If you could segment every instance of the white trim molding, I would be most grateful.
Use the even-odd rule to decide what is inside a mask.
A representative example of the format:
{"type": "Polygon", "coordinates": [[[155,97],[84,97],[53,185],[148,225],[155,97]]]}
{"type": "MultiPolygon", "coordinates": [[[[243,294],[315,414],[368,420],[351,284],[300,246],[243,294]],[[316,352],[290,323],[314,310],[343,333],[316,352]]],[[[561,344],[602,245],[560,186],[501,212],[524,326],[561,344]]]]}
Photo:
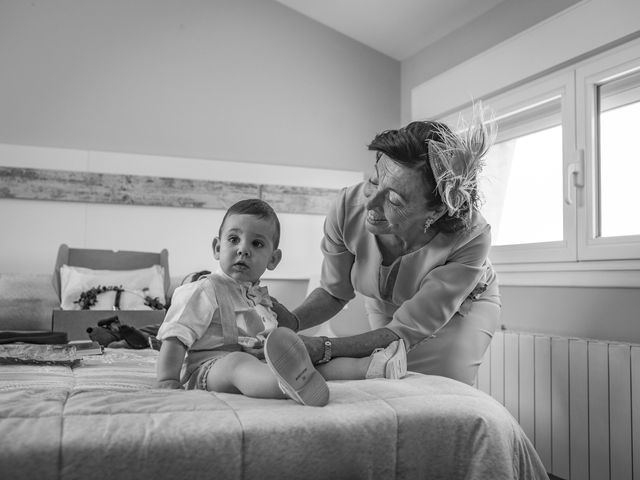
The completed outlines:
{"type": "Polygon", "coordinates": [[[637,0],[584,0],[472,58],[440,74],[413,88],[411,92],[411,118],[415,120],[440,117],[469,104],[472,99],[481,99],[521,82],[531,79],[590,53],[630,36],[637,35],[640,4],[637,0]]]}
{"type": "Polygon", "coordinates": [[[598,261],[520,264],[493,264],[498,274],[500,286],[544,286],[612,288],[640,288],[640,260],[615,260],[611,261],[598,261]]]}

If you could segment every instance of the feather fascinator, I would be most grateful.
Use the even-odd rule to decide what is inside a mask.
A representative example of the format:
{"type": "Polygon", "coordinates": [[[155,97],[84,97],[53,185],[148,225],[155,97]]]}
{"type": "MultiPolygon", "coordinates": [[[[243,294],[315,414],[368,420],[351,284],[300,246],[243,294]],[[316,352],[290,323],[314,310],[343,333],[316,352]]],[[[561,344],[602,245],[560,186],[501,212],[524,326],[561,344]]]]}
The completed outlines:
{"type": "Polygon", "coordinates": [[[456,132],[443,128],[437,129],[440,140],[430,139],[428,143],[429,162],[435,178],[437,190],[444,204],[447,208],[449,216],[460,216],[462,211],[467,210],[469,216],[472,216],[472,208],[465,209],[466,204],[470,206],[474,203],[477,189],[477,178],[484,165],[484,158],[495,139],[497,131],[496,120],[490,115],[488,120],[485,120],[485,110],[481,102],[474,102],[471,118],[468,123],[461,118],[456,132]]]}

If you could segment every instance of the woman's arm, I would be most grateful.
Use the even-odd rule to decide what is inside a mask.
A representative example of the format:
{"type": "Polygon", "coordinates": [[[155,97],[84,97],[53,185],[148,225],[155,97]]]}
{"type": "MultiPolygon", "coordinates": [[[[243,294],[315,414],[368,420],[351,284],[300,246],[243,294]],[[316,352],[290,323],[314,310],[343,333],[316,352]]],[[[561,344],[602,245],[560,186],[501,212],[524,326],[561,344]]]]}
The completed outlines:
{"type": "Polygon", "coordinates": [[[347,302],[332,296],[322,288],[317,288],[311,292],[301,305],[292,312],[290,311],[273,297],[271,297],[273,306],[272,307],[278,318],[278,325],[290,328],[295,331],[303,330],[320,324],[336,315],[344,306],[347,302]]]}
{"type": "MultiPolygon", "coordinates": [[[[369,356],[376,348],[384,348],[394,341],[400,338],[397,334],[386,328],[381,328],[368,332],[351,336],[331,338],[331,358],[342,357],[353,357],[357,358],[369,356]]],[[[322,359],[324,355],[324,341],[322,337],[309,337],[301,335],[300,337],[304,342],[313,363],[315,363],[322,359]]]]}
{"type": "MultiPolygon", "coordinates": [[[[322,288],[316,288],[293,313],[289,311],[276,300],[273,307],[277,314],[279,325],[287,327],[296,331],[306,329],[320,324],[331,318],[343,309],[346,302],[331,295],[322,288]]],[[[384,348],[400,337],[386,327],[369,332],[347,337],[331,338],[332,345],[331,352],[332,357],[364,357],[369,355],[377,348],[384,348]]],[[[312,361],[315,363],[324,357],[324,341],[322,337],[314,337],[301,335],[312,361]]]]}
{"type": "Polygon", "coordinates": [[[295,308],[293,312],[299,321],[299,329],[302,330],[318,325],[333,317],[342,310],[347,302],[341,299],[334,297],[325,290],[321,288],[315,288],[308,296],[299,307],[295,308]]]}
{"type": "Polygon", "coordinates": [[[181,388],[180,379],[180,374],[187,347],[175,337],[170,337],[163,341],[161,347],[157,363],[157,386],[160,388],[181,388]]]}

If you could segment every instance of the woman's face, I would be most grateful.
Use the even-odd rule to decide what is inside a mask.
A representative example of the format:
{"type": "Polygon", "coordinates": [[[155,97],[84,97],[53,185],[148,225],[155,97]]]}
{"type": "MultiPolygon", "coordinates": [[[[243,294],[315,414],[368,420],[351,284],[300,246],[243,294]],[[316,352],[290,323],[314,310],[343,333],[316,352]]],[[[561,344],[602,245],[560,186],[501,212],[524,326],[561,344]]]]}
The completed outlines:
{"type": "Polygon", "coordinates": [[[367,213],[365,224],[366,229],[371,233],[377,235],[392,234],[404,240],[408,241],[423,233],[423,226],[427,217],[434,217],[435,213],[428,208],[426,196],[426,186],[421,173],[415,170],[402,166],[383,155],[378,161],[375,167],[375,171],[368,181],[365,187],[365,193],[367,213]]]}

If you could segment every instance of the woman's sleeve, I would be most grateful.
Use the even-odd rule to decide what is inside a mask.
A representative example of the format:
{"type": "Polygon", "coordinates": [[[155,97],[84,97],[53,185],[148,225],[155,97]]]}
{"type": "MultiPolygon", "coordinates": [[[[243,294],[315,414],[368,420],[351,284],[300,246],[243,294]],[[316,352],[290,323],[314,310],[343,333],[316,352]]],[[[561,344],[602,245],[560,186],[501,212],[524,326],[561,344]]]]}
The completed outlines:
{"type": "Polygon", "coordinates": [[[323,259],[320,283],[322,288],[335,297],[347,301],[351,300],[355,295],[353,286],[351,282],[351,270],[354,263],[355,255],[349,251],[346,245],[344,236],[346,216],[346,189],[343,188],[326,217],[324,224],[324,234],[321,244],[321,250],[323,254],[323,259]]]}
{"type": "Polygon", "coordinates": [[[444,264],[432,270],[425,277],[417,293],[411,298],[403,303],[394,314],[392,320],[386,327],[393,331],[402,338],[410,348],[425,339],[433,335],[448,322],[459,309],[462,303],[474,289],[485,273],[485,264],[490,246],[490,229],[487,225],[484,231],[462,247],[454,252],[449,260],[444,264]]]}
{"type": "Polygon", "coordinates": [[[209,326],[217,308],[198,282],[193,282],[177,288],[172,296],[171,305],[158,332],[157,338],[163,340],[170,337],[174,337],[181,341],[185,346],[190,347],[197,340],[202,337],[209,326]]]}

